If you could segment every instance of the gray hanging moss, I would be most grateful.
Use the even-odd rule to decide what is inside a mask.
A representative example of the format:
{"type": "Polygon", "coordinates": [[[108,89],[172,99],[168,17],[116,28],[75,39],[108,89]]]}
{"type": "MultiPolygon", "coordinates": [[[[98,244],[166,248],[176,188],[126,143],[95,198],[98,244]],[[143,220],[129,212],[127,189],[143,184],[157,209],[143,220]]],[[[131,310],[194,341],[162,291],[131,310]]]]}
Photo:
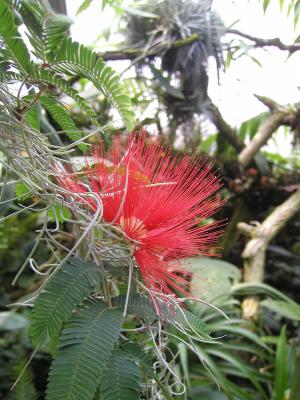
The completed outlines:
{"type": "MultiPolygon", "coordinates": [[[[207,95],[208,78],[207,71],[207,61],[210,56],[215,59],[218,71],[223,64],[221,39],[226,30],[224,25],[217,13],[211,10],[212,0],[148,0],[138,4],[140,9],[135,13],[128,12],[125,17],[126,21],[126,29],[125,34],[128,44],[132,47],[143,48],[145,56],[149,55],[148,60],[153,63],[153,54],[160,56],[162,60],[162,72],[167,71],[170,79],[176,72],[176,78],[179,82],[179,89],[183,95],[181,99],[165,87],[166,91],[164,101],[170,114],[174,115],[179,122],[184,122],[195,113],[202,113],[204,108],[207,95]],[[187,41],[188,45],[177,45],[179,40],[187,41]],[[193,36],[194,40],[188,41],[193,36]]],[[[141,63],[145,63],[145,58],[141,59],[141,63]]]]}

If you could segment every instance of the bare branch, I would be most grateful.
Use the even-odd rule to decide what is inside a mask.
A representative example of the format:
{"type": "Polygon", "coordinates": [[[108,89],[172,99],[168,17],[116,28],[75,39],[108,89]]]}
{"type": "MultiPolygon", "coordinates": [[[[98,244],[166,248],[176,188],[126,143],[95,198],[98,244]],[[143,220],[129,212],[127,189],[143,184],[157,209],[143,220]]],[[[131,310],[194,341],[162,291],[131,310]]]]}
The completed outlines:
{"type": "Polygon", "coordinates": [[[237,159],[244,168],[248,166],[262,146],[267,142],[272,135],[282,123],[285,115],[283,112],[277,111],[272,114],[262,123],[254,137],[251,141],[240,153],[237,159]]]}
{"type": "Polygon", "coordinates": [[[280,104],[279,104],[272,99],[269,98],[265,96],[257,95],[259,94],[254,94],[255,97],[267,107],[269,108],[271,112],[272,112],[280,108],[281,107],[280,104]]]}
{"type": "Polygon", "coordinates": [[[227,32],[228,33],[234,34],[240,36],[249,40],[253,42],[254,43],[254,47],[276,47],[281,50],[286,51],[288,51],[291,55],[295,52],[300,50],[300,42],[299,44],[295,44],[287,45],[285,44],[278,38],[265,39],[256,37],[249,34],[247,34],[235,29],[228,29],[227,32]]]}
{"type": "MultiPolygon", "coordinates": [[[[284,226],[300,209],[300,190],[298,190],[280,205],[266,218],[262,224],[257,223],[253,226],[245,223],[240,223],[236,226],[242,233],[250,238],[242,254],[244,261],[244,282],[263,282],[265,262],[266,250],[269,244],[284,226]]],[[[259,300],[255,297],[246,298],[243,304],[244,317],[248,319],[257,317],[259,306],[259,300]]]]}
{"type": "Polygon", "coordinates": [[[209,104],[207,108],[211,119],[214,124],[219,131],[235,149],[238,153],[239,152],[244,148],[244,144],[243,142],[237,134],[235,129],[230,126],[224,119],[220,111],[217,106],[213,103],[211,99],[209,99],[209,104]]]}
{"type": "Polygon", "coordinates": [[[295,129],[299,123],[300,119],[300,111],[299,104],[295,104],[291,105],[283,106],[277,103],[271,99],[263,96],[255,95],[256,98],[261,101],[264,105],[268,107],[271,112],[270,116],[260,125],[257,132],[254,137],[247,146],[243,148],[238,157],[238,161],[244,168],[248,166],[252,161],[257,153],[263,145],[267,143],[267,142],[275,131],[277,130],[279,126],[284,125],[289,126],[293,129],[295,129]]]}
{"type": "Polygon", "coordinates": [[[102,52],[98,53],[99,57],[106,61],[111,60],[111,61],[118,60],[133,60],[138,57],[145,56],[145,57],[152,56],[158,56],[162,50],[167,50],[170,48],[178,48],[186,46],[192,43],[200,40],[199,34],[193,34],[187,38],[175,40],[172,44],[168,41],[163,41],[159,43],[159,47],[156,46],[151,49],[151,47],[145,54],[145,48],[127,48],[119,50],[102,52]]]}

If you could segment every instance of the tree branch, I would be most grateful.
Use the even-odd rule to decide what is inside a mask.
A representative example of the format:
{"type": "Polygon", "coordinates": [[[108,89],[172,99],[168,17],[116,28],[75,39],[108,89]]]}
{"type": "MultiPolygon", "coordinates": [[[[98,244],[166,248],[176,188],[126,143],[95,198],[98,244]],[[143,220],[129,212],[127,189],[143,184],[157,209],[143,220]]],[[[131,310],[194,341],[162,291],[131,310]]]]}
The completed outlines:
{"type": "Polygon", "coordinates": [[[200,40],[199,34],[193,34],[187,38],[175,40],[170,46],[170,42],[166,41],[162,41],[159,46],[159,48],[156,46],[151,49],[151,47],[145,54],[145,47],[141,48],[126,48],[122,50],[110,51],[97,53],[99,57],[106,61],[123,60],[133,60],[136,58],[144,55],[145,57],[150,56],[155,56],[160,54],[162,49],[167,50],[173,48],[178,48],[186,46],[192,43],[200,40]]]}
{"type": "MultiPolygon", "coordinates": [[[[246,236],[251,237],[242,254],[244,261],[244,282],[252,283],[255,282],[263,282],[264,274],[266,251],[269,244],[284,226],[300,209],[300,190],[298,190],[280,205],[266,218],[262,224],[257,223],[253,226],[246,223],[238,223],[237,228],[246,236]]],[[[257,318],[259,307],[259,302],[257,297],[249,297],[243,301],[243,311],[245,319],[257,318]]]]}
{"type": "Polygon", "coordinates": [[[242,149],[238,157],[238,160],[242,167],[247,167],[252,161],[257,153],[263,145],[267,143],[267,142],[280,125],[286,125],[292,127],[292,130],[299,123],[300,115],[300,109],[298,104],[291,105],[287,106],[282,106],[277,103],[271,99],[263,96],[256,95],[254,96],[270,109],[271,113],[269,117],[260,125],[257,132],[254,137],[247,146],[242,149]]]}
{"type": "Polygon", "coordinates": [[[240,30],[232,29],[228,29],[227,32],[228,33],[234,34],[240,36],[249,40],[253,42],[255,47],[276,47],[281,50],[286,51],[288,51],[291,55],[295,52],[300,50],[300,42],[299,44],[295,44],[287,45],[285,44],[278,38],[265,39],[256,37],[239,31],[240,30]]]}
{"type": "Polygon", "coordinates": [[[213,103],[211,99],[209,99],[209,104],[207,108],[210,115],[211,120],[216,127],[219,131],[235,149],[238,152],[242,151],[244,147],[244,143],[236,133],[236,130],[229,125],[224,119],[220,111],[217,106],[213,103]]]}
{"type": "Polygon", "coordinates": [[[238,161],[244,168],[248,166],[254,158],[257,153],[260,149],[269,139],[272,135],[282,123],[285,113],[278,111],[270,115],[260,126],[257,132],[254,137],[251,141],[240,153],[238,157],[238,161]]]}

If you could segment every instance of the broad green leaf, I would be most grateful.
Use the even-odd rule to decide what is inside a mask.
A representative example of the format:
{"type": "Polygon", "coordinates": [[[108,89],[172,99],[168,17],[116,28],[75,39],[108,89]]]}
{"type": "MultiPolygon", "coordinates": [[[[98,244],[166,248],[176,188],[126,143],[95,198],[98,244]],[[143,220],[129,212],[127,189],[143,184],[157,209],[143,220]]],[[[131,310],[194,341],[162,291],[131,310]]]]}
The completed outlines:
{"type": "Polygon", "coordinates": [[[253,138],[255,134],[256,134],[259,127],[262,123],[267,118],[268,114],[267,112],[263,112],[243,122],[240,126],[238,133],[240,137],[244,140],[248,137],[253,138]]]}
{"type": "Polygon", "coordinates": [[[270,352],[271,350],[264,342],[261,337],[252,332],[248,328],[237,325],[234,320],[221,320],[223,321],[212,323],[207,324],[211,332],[231,335],[238,336],[244,339],[246,339],[253,343],[270,352]]]}
{"type": "Polygon", "coordinates": [[[239,283],[232,286],[231,291],[232,295],[251,295],[264,294],[272,298],[279,299],[285,302],[288,302],[292,304],[295,303],[290,298],[278,290],[271,286],[267,284],[261,283],[239,283]]]}
{"type": "Polygon", "coordinates": [[[212,145],[216,143],[218,134],[211,134],[210,136],[203,140],[202,140],[197,149],[198,152],[209,153],[210,155],[212,145]]]}
{"type": "MultiPolygon", "coordinates": [[[[70,321],[66,324],[59,340],[56,357],[53,362],[50,370],[47,391],[46,400],[93,400],[99,383],[99,378],[102,374],[108,361],[112,355],[115,346],[120,334],[123,320],[122,313],[118,310],[109,307],[100,301],[90,300],[86,300],[70,321]]],[[[110,382],[114,385],[116,382],[110,382]]]]}
{"type": "Polygon", "coordinates": [[[227,395],[229,400],[233,398],[232,394],[236,395],[238,399],[245,400],[253,400],[253,397],[246,392],[245,389],[241,388],[233,383],[230,382],[225,376],[222,370],[218,366],[218,362],[214,360],[214,358],[209,355],[201,346],[196,346],[197,352],[202,362],[205,366],[205,370],[200,370],[208,375],[211,381],[213,376],[213,378],[227,395]]]}
{"type": "Polygon", "coordinates": [[[298,398],[300,391],[300,381],[299,377],[300,365],[300,348],[299,344],[295,344],[291,346],[291,351],[293,358],[292,362],[290,364],[291,374],[290,385],[291,389],[290,396],[289,400],[298,400],[298,398]]]}
{"type": "Polygon", "coordinates": [[[288,387],[288,354],[287,345],[286,332],[286,328],[287,327],[283,326],[279,337],[277,346],[275,362],[275,400],[285,400],[285,392],[288,387]]]}
{"type": "MultiPolygon", "coordinates": [[[[208,302],[212,302],[216,305],[220,305],[224,303],[225,300],[229,298],[231,286],[236,283],[241,279],[241,275],[239,269],[234,265],[224,261],[212,258],[201,257],[203,258],[189,258],[181,261],[186,269],[192,272],[191,288],[191,292],[194,297],[203,299],[208,302]]],[[[200,310],[207,309],[207,306],[198,303],[195,307],[200,310]]]]}
{"type": "Polygon", "coordinates": [[[241,371],[244,377],[250,380],[258,392],[262,395],[265,400],[269,400],[260,384],[257,379],[255,375],[255,370],[254,370],[247,365],[240,357],[235,354],[231,352],[224,351],[223,349],[219,349],[218,350],[216,346],[214,346],[207,350],[208,353],[226,361],[231,364],[236,368],[241,371]]]}
{"type": "Polygon", "coordinates": [[[263,9],[265,13],[269,5],[270,1],[271,0],[263,0],[263,9]]]}
{"type": "Polygon", "coordinates": [[[76,16],[77,16],[88,8],[92,2],[92,0],[84,0],[81,4],[76,12],[76,16]]]}
{"type": "Polygon", "coordinates": [[[89,296],[103,280],[100,270],[96,265],[91,263],[74,258],[71,258],[68,262],[61,266],[55,273],[46,283],[42,290],[35,301],[31,316],[32,323],[30,328],[30,332],[34,345],[41,345],[45,343],[50,339],[58,334],[62,326],[63,322],[67,321],[71,316],[76,306],[81,304],[85,297],[89,296]]]}
{"type": "Polygon", "coordinates": [[[264,299],[261,303],[262,306],[282,316],[283,317],[291,319],[291,320],[300,321],[300,306],[296,303],[288,302],[280,300],[264,299]]]}

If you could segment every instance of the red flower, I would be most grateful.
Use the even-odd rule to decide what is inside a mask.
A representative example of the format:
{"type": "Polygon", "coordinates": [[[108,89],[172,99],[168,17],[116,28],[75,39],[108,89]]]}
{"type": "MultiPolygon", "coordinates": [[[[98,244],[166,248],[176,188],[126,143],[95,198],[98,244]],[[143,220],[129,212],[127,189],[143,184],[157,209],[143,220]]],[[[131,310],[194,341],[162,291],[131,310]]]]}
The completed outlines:
{"type": "MultiPolygon", "coordinates": [[[[95,150],[93,166],[88,164],[83,175],[93,193],[98,195],[103,205],[103,218],[106,222],[118,227],[131,245],[137,263],[148,288],[155,289],[167,294],[176,291],[187,295],[188,283],[182,274],[188,274],[181,267],[179,259],[196,255],[210,255],[209,247],[218,239],[221,232],[220,223],[207,223],[207,219],[215,213],[223,203],[218,192],[221,185],[219,177],[214,174],[212,165],[204,161],[200,162],[197,157],[189,155],[173,157],[170,150],[159,144],[146,144],[145,132],[138,135],[130,135],[126,146],[122,146],[120,137],[114,139],[112,148],[106,155],[101,146],[95,150]]],[[[65,186],[74,191],[78,187],[80,194],[85,186],[69,174],[65,186]]],[[[59,182],[64,183],[62,177],[59,182]]]]}

